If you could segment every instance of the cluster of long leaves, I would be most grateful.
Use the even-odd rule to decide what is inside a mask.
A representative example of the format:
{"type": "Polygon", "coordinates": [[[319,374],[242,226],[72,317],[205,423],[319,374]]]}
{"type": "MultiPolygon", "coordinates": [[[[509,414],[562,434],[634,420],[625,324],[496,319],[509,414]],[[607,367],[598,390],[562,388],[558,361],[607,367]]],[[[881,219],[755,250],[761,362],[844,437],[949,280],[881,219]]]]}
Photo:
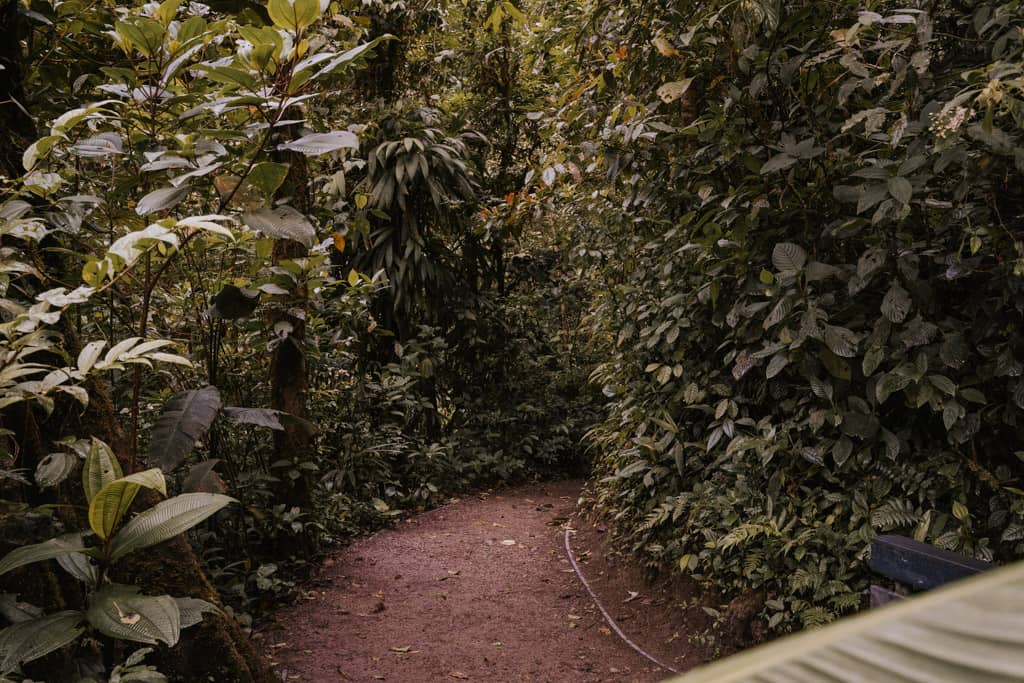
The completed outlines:
{"type": "Polygon", "coordinates": [[[607,417],[589,433],[599,460],[596,506],[616,521],[619,536],[652,566],[677,568],[730,595],[753,593],[764,597],[763,617],[777,630],[820,623],[856,606],[867,579],[863,556],[875,532],[895,530],[983,559],[1015,558],[1024,548],[1024,495],[1019,482],[1023,390],[1020,337],[1022,291],[1020,84],[1023,15],[1016,3],[920,3],[830,3],[757,1],[599,4],[584,18],[586,76],[560,112],[563,128],[587,143],[562,149],[590,174],[591,195],[577,196],[566,216],[578,221],[579,256],[609,285],[592,313],[596,331],[609,342],[610,356],[592,375],[607,397],[607,417]],[[596,110],[606,117],[596,134],[581,123],[596,110]]]}

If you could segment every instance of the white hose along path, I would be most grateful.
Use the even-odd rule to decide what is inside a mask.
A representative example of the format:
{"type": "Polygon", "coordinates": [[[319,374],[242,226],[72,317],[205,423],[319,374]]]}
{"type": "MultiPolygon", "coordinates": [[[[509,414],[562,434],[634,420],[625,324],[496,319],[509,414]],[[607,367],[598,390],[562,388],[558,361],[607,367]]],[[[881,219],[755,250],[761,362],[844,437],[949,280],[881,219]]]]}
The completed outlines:
{"type": "Polygon", "coordinates": [[[575,572],[579,579],[602,614],[605,620],[612,630],[629,646],[643,657],[660,667],[672,673],[680,673],[678,670],[658,660],[629,639],[604,607],[583,574],[574,556],[570,546],[570,529],[566,527],[564,536],[565,550],[575,572]]]}

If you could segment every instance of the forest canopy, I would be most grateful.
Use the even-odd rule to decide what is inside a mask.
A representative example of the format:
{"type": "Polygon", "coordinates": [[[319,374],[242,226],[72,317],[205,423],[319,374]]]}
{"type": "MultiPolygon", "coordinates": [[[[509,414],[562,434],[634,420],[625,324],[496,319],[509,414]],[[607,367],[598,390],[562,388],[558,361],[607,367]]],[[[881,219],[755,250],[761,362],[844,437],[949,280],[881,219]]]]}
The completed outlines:
{"type": "Polygon", "coordinates": [[[275,680],[244,632],[311,572],[325,547],[477,487],[586,472],[588,511],[608,523],[615,541],[654,573],[687,575],[720,600],[719,626],[742,617],[751,638],[820,625],[859,608],[869,577],[865,556],[875,534],[893,531],[983,560],[1019,559],[1024,539],[1022,315],[1024,311],[1021,126],[1024,11],[1016,3],[815,1],[291,0],[120,4],[110,0],[0,0],[0,379],[0,615],[0,676],[10,680],[275,680]]]}

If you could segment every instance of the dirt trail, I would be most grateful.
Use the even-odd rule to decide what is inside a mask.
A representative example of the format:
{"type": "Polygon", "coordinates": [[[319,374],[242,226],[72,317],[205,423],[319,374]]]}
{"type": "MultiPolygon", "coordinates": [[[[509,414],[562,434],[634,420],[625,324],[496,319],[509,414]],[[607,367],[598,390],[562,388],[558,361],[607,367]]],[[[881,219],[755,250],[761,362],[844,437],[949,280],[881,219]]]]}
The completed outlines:
{"type": "MultiPolygon", "coordinates": [[[[630,649],[609,630],[564,556],[563,526],[575,508],[580,482],[556,482],[470,497],[404,521],[397,527],[360,540],[339,552],[327,565],[303,601],[275,616],[275,626],[262,635],[285,680],[314,681],[392,681],[410,683],[457,680],[554,682],[659,681],[670,675],[630,649]]],[[[682,667],[689,647],[670,617],[679,613],[670,601],[628,593],[623,582],[640,582],[635,578],[611,577],[600,565],[588,563],[591,551],[574,546],[590,581],[629,637],[671,665],[682,667]]]]}

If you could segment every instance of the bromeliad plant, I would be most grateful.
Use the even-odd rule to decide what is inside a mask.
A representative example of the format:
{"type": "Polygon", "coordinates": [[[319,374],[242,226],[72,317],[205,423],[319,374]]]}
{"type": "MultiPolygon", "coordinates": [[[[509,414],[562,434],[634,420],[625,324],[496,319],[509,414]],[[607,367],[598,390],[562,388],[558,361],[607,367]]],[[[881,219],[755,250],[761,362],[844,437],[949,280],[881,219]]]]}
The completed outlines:
{"type": "MultiPolygon", "coordinates": [[[[176,645],[181,630],[202,621],[204,613],[218,611],[214,605],[198,598],[144,595],[139,587],[111,582],[109,570],[130,553],[159,544],[199,524],[234,500],[228,496],[210,493],[189,493],[167,498],[125,522],[127,512],[143,487],[166,495],[165,479],[157,468],[126,475],[108,445],[94,437],[85,456],[82,473],[83,491],[88,504],[89,532],[72,533],[15,549],[0,560],[0,575],[32,563],[55,559],[66,572],[85,584],[88,597],[85,611],[67,610],[53,614],[25,618],[0,632],[0,676],[7,676],[23,664],[37,659],[71,643],[88,630],[118,639],[150,644],[176,645]]],[[[62,476],[49,473],[47,483],[55,486],[71,473],[66,467],[62,476]]]]}

